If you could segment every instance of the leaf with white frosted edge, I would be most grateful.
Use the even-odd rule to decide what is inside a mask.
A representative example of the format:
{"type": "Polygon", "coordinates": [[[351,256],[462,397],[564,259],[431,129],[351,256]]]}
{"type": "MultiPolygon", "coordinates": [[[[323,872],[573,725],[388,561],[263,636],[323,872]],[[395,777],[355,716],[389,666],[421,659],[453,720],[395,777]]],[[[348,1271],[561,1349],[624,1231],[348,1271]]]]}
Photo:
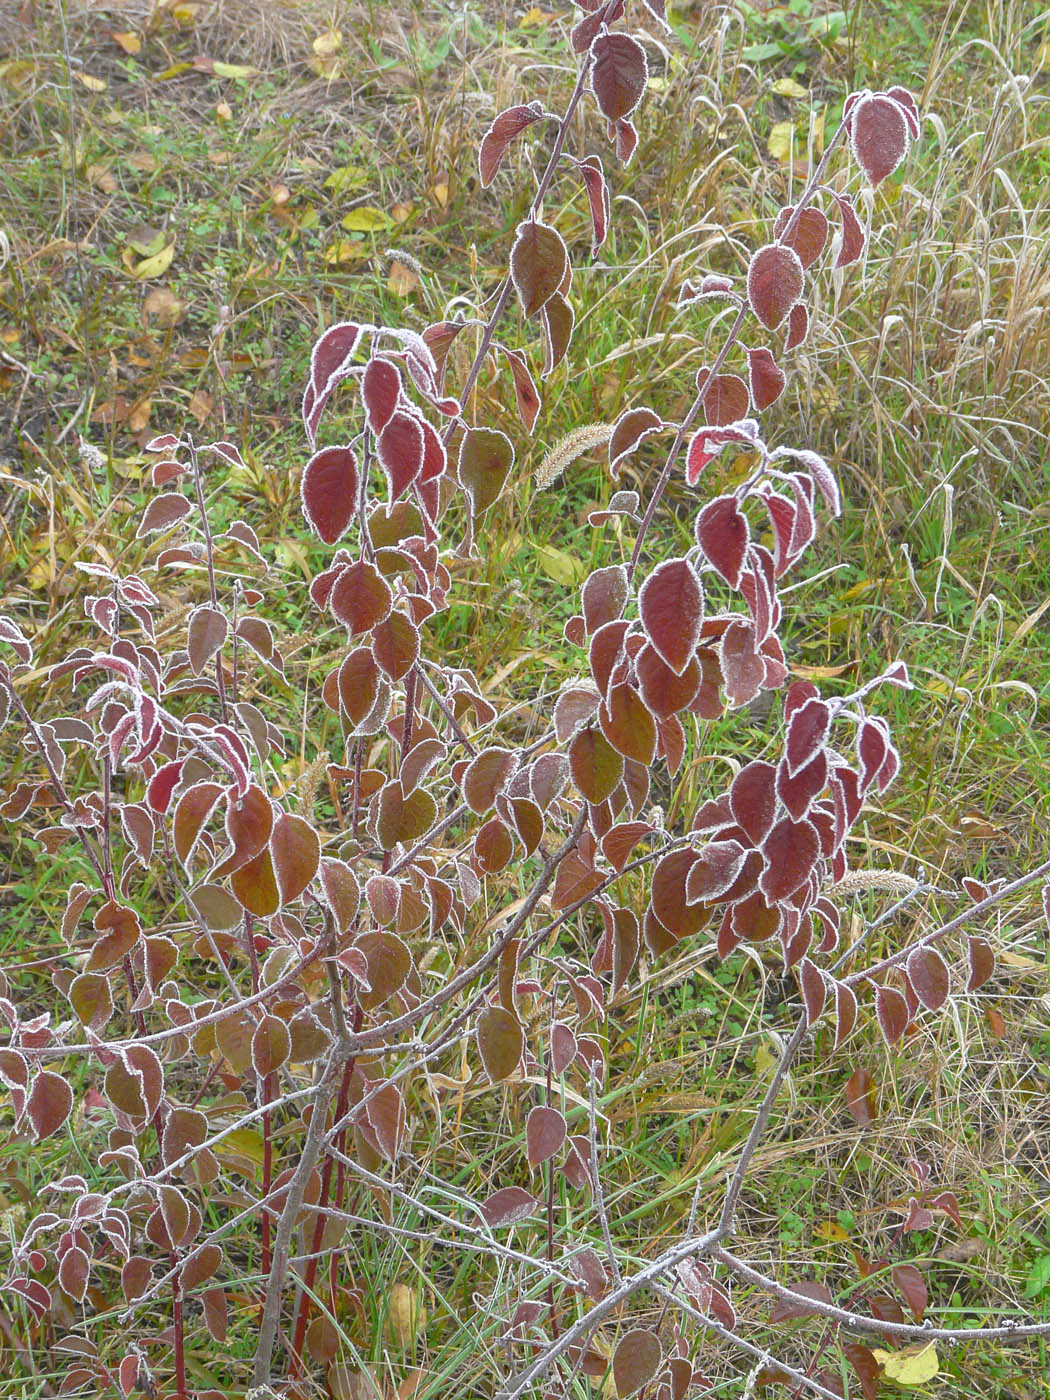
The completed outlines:
{"type": "Polygon", "coordinates": [[[930,1011],[937,1011],[947,998],[950,990],[950,976],[947,964],[935,948],[921,945],[910,954],[905,966],[911,986],[922,1005],[930,1011]]]}
{"type": "Polygon", "coordinates": [[[687,558],[663,560],[642,583],[639,595],[639,614],[648,639],[659,655],[676,674],[682,674],[692,659],[699,640],[704,614],[704,598],[701,580],[687,558]]]}
{"type": "Polygon", "coordinates": [[[568,267],[568,255],[564,242],[556,229],[537,220],[525,220],[519,226],[510,257],[510,272],[524,315],[530,319],[559,291],[568,267]]]}
{"type": "Polygon", "coordinates": [[[538,1206],[536,1198],[522,1188],[516,1187],[504,1187],[490,1195],[480,1207],[482,1216],[490,1228],[516,1224],[534,1214],[538,1206]]]}
{"type": "Polygon", "coordinates": [[[826,504],[836,518],[841,514],[841,499],[837,479],[824,458],[815,452],[808,449],[797,449],[785,447],[778,447],[770,455],[770,461],[774,462],[786,458],[796,461],[808,472],[826,504]]]}
{"type": "Polygon", "coordinates": [[[592,256],[596,256],[605,241],[610,221],[611,207],[610,197],[602,163],[598,155],[591,155],[578,162],[577,167],[583,179],[590,207],[593,235],[592,256]]]}
{"type": "Polygon", "coordinates": [[[801,960],[796,969],[806,1010],[807,1026],[812,1027],[821,1016],[828,996],[828,988],[824,973],[806,956],[801,960]]]}
{"type": "Polygon", "coordinates": [[[697,541],[706,557],[719,575],[733,589],[739,588],[750,541],[749,523],[735,496],[725,494],[709,502],[699,513],[695,529],[697,541]]]}
{"type": "Polygon", "coordinates": [[[543,108],[537,101],[528,104],[514,106],[501,112],[493,119],[482,140],[479,151],[479,172],[482,186],[487,188],[492,182],[507,150],[515,137],[544,116],[543,108]]]}
{"type": "Polygon", "coordinates": [[[747,283],[749,302],[755,314],[765,327],[771,330],[780,325],[801,297],[804,281],[802,262],[794,250],[779,244],[768,244],[754,254],[749,265],[747,283]]]}
{"type": "Polygon", "coordinates": [[[748,350],[749,379],[750,397],[757,411],[761,412],[779,398],[786,385],[786,376],[776,363],[772,354],[767,347],[758,347],[748,350]]]}
{"type": "Polygon", "coordinates": [[[303,512],[308,525],[325,544],[334,545],[350,525],[357,506],[359,479],[355,455],[348,447],[326,447],[311,457],[304,469],[301,481],[301,500],[303,512]]]}
{"type": "Polygon", "coordinates": [[[849,122],[850,143],[854,156],[870,183],[875,187],[896,170],[906,157],[911,143],[911,127],[905,111],[899,103],[885,94],[867,94],[860,98],[850,113],[849,122]]]}
{"type": "Polygon", "coordinates": [[[697,372],[696,381],[698,391],[704,391],[703,410],[707,423],[714,427],[724,427],[744,419],[751,408],[751,398],[747,384],[739,375],[722,373],[711,377],[709,368],[705,365],[697,372]]]}
{"type": "Polygon", "coordinates": [[[785,206],[778,214],[773,227],[774,238],[797,253],[804,269],[808,268],[819,258],[825,247],[829,232],[828,220],[821,211],[813,207],[806,207],[799,214],[790,233],[786,232],[795,214],[795,206],[785,206]]]}
{"type": "Polygon", "coordinates": [[[609,458],[610,472],[614,478],[618,475],[621,467],[626,458],[635,452],[648,437],[662,430],[665,426],[662,419],[650,408],[641,406],[625,410],[616,421],[609,442],[609,458]]]}
{"type": "Polygon", "coordinates": [[[571,342],[575,323],[575,314],[569,301],[559,293],[555,293],[544,306],[540,314],[544,331],[545,361],[541,377],[546,380],[565,357],[571,342]]]}
{"type": "Polygon", "coordinates": [[[399,405],[402,393],[401,374],[394,364],[382,357],[374,357],[366,364],[361,383],[361,392],[369,428],[374,435],[380,434],[399,405]]]}
{"type": "Polygon", "coordinates": [[[541,407],[541,400],[523,355],[500,344],[499,348],[506,358],[512,373],[517,407],[523,423],[529,433],[533,432],[536,420],[541,407]]]}
{"type": "Polygon", "coordinates": [[[857,215],[854,204],[848,196],[834,194],[840,215],[841,223],[837,239],[838,250],[834,266],[840,268],[849,265],[858,260],[863,254],[866,242],[866,235],[857,215]]]}
{"type": "Polygon", "coordinates": [[[808,334],[810,320],[808,310],[804,302],[799,302],[791,308],[788,320],[788,333],[783,349],[788,352],[805,342],[808,334]]]}
{"type": "Polygon", "coordinates": [[[644,48],[629,35],[621,33],[607,33],[598,37],[591,46],[592,64],[590,77],[591,87],[600,110],[610,123],[619,122],[628,117],[638,106],[644,94],[648,79],[648,60],[644,48]]]}
{"type": "Polygon", "coordinates": [[[398,410],[392,414],[378,437],[376,447],[377,456],[388,480],[391,500],[397,499],[421,474],[424,465],[425,445],[422,421],[414,411],[398,410]]]}
{"type": "Polygon", "coordinates": [[[166,493],[153,498],[147,505],[136,534],[137,538],[150,534],[163,532],[175,526],[191,512],[193,507],[189,499],[180,493],[166,493]]]}

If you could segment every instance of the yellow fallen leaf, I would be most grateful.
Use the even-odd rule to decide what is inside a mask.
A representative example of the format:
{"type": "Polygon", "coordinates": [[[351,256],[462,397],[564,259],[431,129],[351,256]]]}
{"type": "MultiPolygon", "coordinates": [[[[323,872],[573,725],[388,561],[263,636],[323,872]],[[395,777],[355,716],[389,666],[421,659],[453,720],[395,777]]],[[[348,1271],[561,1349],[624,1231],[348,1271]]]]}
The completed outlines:
{"type": "Polygon", "coordinates": [[[143,258],[151,257],[160,251],[165,245],[167,241],[167,235],[163,229],[156,229],[143,225],[136,225],[127,233],[127,241],[130,249],[139,256],[143,258]]]}
{"type": "Polygon", "coordinates": [[[212,64],[212,71],[218,77],[230,79],[246,79],[257,74],[258,70],[254,66],[243,64],[236,64],[215,60],[212,64]]]}
{"type": "Polygon", "coordinates": [[[587,568],[582,560],[550,545],[535,545],[535,554],[540,568],[544,574],[563,586],[576,586],[587,573],[587,568]]]}
{"type": "Polygon", "coordinates": [[[939,1357],[932,1341],[924,1346],[913,1346],[899,1351],[891,1352],[874,1348],[872,1353],[886,1378],[906,1387],[919,1386],[935,1377],[939,1372],[939,1357]]]}
{"type": "Polygon", "coordinates": [[[188,62],[178,62],[154,74],[155,81],[166,81],[182,75],[187,72],[191,71],[193,65],[188,62]]]}
{"type": "Polygon", "coordinates": [[[173,237],[171,242],[154,254],[140,259],[131,246],[122,253],[122,262],[133,278],[143,281],[160,277],[168,270],[174,258],[175,242],[173,237]]]}
{"type": "Polygon", "coordinates": [[[825,1220],[816,1225],[813,1232],[816,1237],[831,1242],[841,1242],[849,1238],[849,1234],[838,1222],[831,1220],[825,1220]]]}
{"type": "Polygon", "coordinates": [[[325,249],[324,260],[328,265],[339,265],[360,260],[368,255],[368,250],[362,242],[341,239],[334,242],[325,249]]]}
{"type": "Polygon", "coordinates": [[[199,3],[182,3],[175,6],[172,12],[173,17],[177,24],[183,27],[188,27],[194,24],[201,7],[199,3]]]}
{"type": "Polygon", "coordinates": [[[792,78],[783,78],[775,81],[772,85],[773,91],[782,97],[797,99],[807,96],[807,90],[792,78]]]}
{"type": "Polygon", "coordinates": [[[332,190],[338,194],[350,190],[359,188],[367,181],[368,173],[364,166],[353,164],[335,168],[325,179],[323,183],[324,187],[332,190]]]}
{"type": "Polygon", "coordinates": [[[363,206],[349,212],[341,221],[341,226],[348,231],[373,233],[388,230],[391,226],[391,221],[388,215],[375,207],[363,206]]]}
{"type": "Polygon", "coordinates": [[[770,1078],[779,1062],[779,1057],[771,1052],[766,1043],[760,1043],[755,1051],[754,1064],[756,1075],[762,1079],[770,1078]]]}
{"type": "Polygon", "coordinates": [[[142,39],[137,33],[128,31],[112,32],[111,37],[122,49],[125,53],[132,56],[138,54],[142,48],[142,39]]]}
{"type": "Polygon", "coordinates": [[[553,15],[543,11],[539,7],[533,6],[524,14],[519,22],[519,28],[540,28],[545,27],[553,20],[553,15]]]}
{"type": "Polygon", "coordinates": [[[270,199],[275,206],[281,206],[287,203],[291,197],[291,190],[286,184],[280,183],[276,183],[271,186],[270,195],[270,199]]]}
{"type": "Polygon", "coordinates": [[[781,163],[785,163],[789,160],[794,142],[794,124],[789,120],[776,123],[772,128],[767,143],[767,148],[770,154],[781,163]]]}
{"type": "Polygon", "coordinates": [[[399,202],[392,206],[391,215],[395,223],[400,224],[404,223],[411,216],[414,206],[410,203],[399,202]]]}
{"type": "Polygon", "coordinates": [[[105,80],[83,72],[77,72],[76,76],[82,85],[89,91],[95,93],[100,93],[106,91],[108,85],[105,80]]]}
{"type": "Polygon", "coordinates": [[[188,409],[199,425],[203,424],[212,413],[214,405],[212,395],[206,391],[198,389],[191,394],[187,404],[188,409]]]}
{"type": "Polygon", "coordinates": [[[329,29],[315,38],[312,43],[313,52],[320,57],[327,57],[341,50],[343,41],[341,31],[329,29]]]}
{"type": "Polygon", "coordinates": [[[232,118],[232,110],[229,104],[224,100],[216,104],[215,111],[216,120],[220,122],[229,122],[232,118]]]}
{"type": "Polygon", "coordinates": [[[447,207],[449,195],[449,186],[447,181],[440,180],[432,186],[431,192],[436,202],[442,208],[447,207]]]}

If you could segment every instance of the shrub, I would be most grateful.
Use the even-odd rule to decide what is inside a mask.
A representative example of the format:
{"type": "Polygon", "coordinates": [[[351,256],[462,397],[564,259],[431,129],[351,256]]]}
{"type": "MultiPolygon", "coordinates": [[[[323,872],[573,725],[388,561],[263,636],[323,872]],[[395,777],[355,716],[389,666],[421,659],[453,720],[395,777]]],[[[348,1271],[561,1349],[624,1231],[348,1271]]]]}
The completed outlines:
{"type": "MultiPolygon", "coordinates": [[[[838,695],[791,676],[783,648],[784,584],[840,501],[834,470],[805,445],[768,446],[760,417],[783,392],[792,351],[810,334],[806,282],[863,259],[866,235],[846,176],[878,186],[898,169],[922,130],[916,100],[902,88],[856,93],[796,203],[779,210],[742,276],[711,272],[681,287],[689,316],[723,315],[729,328],[680,420],[642,403],[573,433],[544,464],[547,486],[582,452],[603,446],[614,481],[646,443],[668,443],[649,497],[621,487],[590,522],[627,540],[622,561],[591,571],[563,636],[580,661],[539,738],[524,739],[518,714],[497,711],[476,675],[448,663],[427,624],[447,609],[458,564],[486,547],[486,514],[514,480],[515,446],[505,433],[473,420],[472,391],[489,361],[505,366],[525,430],[532,431],[542,402],[525,353],[496,339],[514,304],[542,344],[544,380],[557,373],[573,342],[572,258],[544,203],[555,188],[583,187],[598,253],[612,213],[602,158],[567,151],[576,108],[596,103],[620,162],[633,158],[649,59],[619,0],[590,1],[572,33],[579,75],[563,115],[528,101],[499,113],[480,141],[480,182],[491,185],[510,145],[553,127],[553,142],[489,317],[437,322],[424,331],[346,321],[327,328],[314,346],[301,410],[311,454],[302,471],[303,516],[333,555],[309,586],[313,607],[340,638],[321,692],[346,744],[337,762],[318,752],[294,789],[280,786],[281,710],[251,698],[283,669],[259,586],[268,548],[244,520],[213,531],[207,497],[223,467],[243,465],[233,442],[158,436],[138,536],[160,536],[154,567],[202,579],[202,598],[173,626],[160,582],[85,562],[97,647],[42,658],[50,681],[69,681],[68,713],[46,713],[34,698],[34,648],[13,619],[0,624],[13,664],[0,669],[0,685],[36,770],[9,791],[2,814],[16,823],[43,805],[59,816],[35,838],[73,874],[44,1011],[5,995],[0,1077],[48,1179],[12,1250],[6,1287],[21,1300],[20,1351],[64,1358],[63,1391],[220,1396],[241,1372],[217,1376],[232,1294],[254,1320],[252,1385],[306,1394],[320,1375],[337,1398],[374,1392],[346,1341],[369,1278],[352,1265],[364,1239],[438,1241],[473,1258],[502,1337],[497,1394],[569,1393],[573,1379],[667,1400],[708,1390],[711,1337],[738,1353],[757,1383],[835,1397],[847,1375],[871,1398],[883,1374],[915,1385],[935,1371],[937,1342],[1046,1333],[1048,1324],[1010,1322],[964,1331],[929,1326],[926,1278],[899,1247],[938,1215],[962,1225],[959,1203],[917,1159],[901,1222],[837,1298],[825,1282],[767,1276],[737,1243],[740,1196],[778,1095],[803,1043],[829,1059],[867,1014],[893,1046],[952,995],[975,991],[995,970],[983,916],[1050,870],[989,886],[967,881],[968,906],[879,959],[865,956],[871,931],[920,890],[899,876],[900,902],[850,944],[835,896],[851,886],[845,843],[869,795],[893,783],[900,759],[874,702],[881,686],[909,686],[903,662],[838,695]],[[721,955],[781,959],[796,1019],[717,1203],[697,1200],[677,1239],[638,1265],[618,1246],[602,1170],[608,1016],[640,970],[706,930],[721,955]],[[650,797],[661,774],[676,775],[700,727],[781,689],[774,761],[726,751],[732,777],[666,822],[650,797]],[[410,1174],[455,1092],[463,1112],[469,1063],[472,1123],[491,1160],[492,1190],[482,1198],[410,1174]],[[654,523],[676,472],[697,495],[692,545],[664,558],[654,523]],[[774,1307],[759,1341],[730,1297],[734,1280],[769,1296],[774,1307]],[[323,442],[325,414],[342,385],[357,417],[348,441],[323,442]],[[784,1323],[809,1316],[821,1325],[809,1351],[783,1344],[784,1323]],[[445,385],[450,350],[472,336],[476,351],[462,383],[445,385]],[[202,1326],[216,1387],[190,1379],[202,1326]],[[522,1130],[500,1137],[494,1106],[518,1102],[522,1130]],[[87,1168],[77,1142],[104,1123],[106,1144],[87,1168]],[[124,1301],[92,1329],[90,1308],[106,1309],[117,1272],[124,1301]],[[712,489],[727,448],[747,466],[712,489]],[[407,1231],[393,1215],[405,1203],[426,1228],[407,1231]],[[349,1252],[352,1285],[333,1266],[349,1252]]],[[[412,1337],[420,1305],[403,1286],[386,1300],[393,1331],[412,1337]]],[[[863,1121],[871,1082],[858,1070],[847,1088],[851,1111],[863,1121]]],[[[661,0],[646,0],[631,23],[663,23],[661,0]]]]}

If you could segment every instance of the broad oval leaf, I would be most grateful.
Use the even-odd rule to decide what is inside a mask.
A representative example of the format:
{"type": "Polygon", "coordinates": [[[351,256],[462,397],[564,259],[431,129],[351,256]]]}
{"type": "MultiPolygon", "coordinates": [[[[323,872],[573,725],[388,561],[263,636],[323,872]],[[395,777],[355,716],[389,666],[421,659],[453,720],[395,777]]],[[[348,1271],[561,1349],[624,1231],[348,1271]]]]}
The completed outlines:
{"type": "Polygon", "coordinates": [[[849,117],[850,144],[854,155],[870,183],[875,186],[896,170],[907,154],[911,140],[909,125],[904,109],[892,98],[886,94],[868,94],[862,97],[853,107],[849,117]]]}
{"type": "Polygon", "coordinates": [[[613,1377],[617,1398],[624,1400],[640,1391],[657,1373],[663,1361],[663,1351],[658,1335],[647,1329],[635,1329],[625,1334],[616,1346],[613,1357],[613,1377]]]}
{"type": "Polygon", "coordinates": [[[275,819],[270,840],[270,851],[280,903],[284,905],[298,897],[317,873],[320,857],[320,839],[313,827],[299,815],[281,814],[275,819]]]}
{"type": "Polygon", "coordinates": [[[782,323],[801,296],[804,278],[802,262],[795,250],[780,244],[768,244],[755,253],[749,265],[747,283],[749,302],[755,314],[766,328],[772,330],[782,323]]]}
{"type": "Polygon", "coordinates": [[[492,1006],[485,1009],[478,1018],[477,1039],[483,1065],[493,1083],[506,1079],[517,1070],[524,1047],[524,1035],[518,1018],[502,1006],[492,1006]]]}
{"type": "Polygon", "coordinates": [[[531,318],[559,291],[569,266],[567,250],[560,234],[553,228],[537,220],[526,220],[519,225],[510,257],[510,271],[525,317],[531,318]]]}
{"type": "Polygon", "coordinates": [[[300,486],[302,509],[308,525],[325,544],[334,545],[349,527],[358,504],[359,478],[355,456],[349,447],[332,446],[321,450],[310,459],[304,469],[300,486]]]}
{"type": "Polygon", "coordinates": [[[483,1218],[490,1228],[515,1224],[527,1218],[536,1211],[538,1204],[536,1198],[522,1188],[516,1187],[506,1187],[498,1190],[488,1197],[480,1207],[483,1218]]]}
{"type": "Polygon", "coordinates": [[[691,563],[685,557],[664,560],[651,572],[642,585],[639,596],[640,617],[650,642],[664,662],[680,676],[693,659],[700,637],[704,614],[704,596],[700,579],[691,563]]]}
{"type": "Polygon", "coordinates": [[[930,1011],[937,1011],[947,998],[950,988],[950,977],[947,964],[934,947],[917,947],[909,956],[906,965],[907,976],[920,1002],[930,1011]]]}
{"type": "Polygon", "coordinates": [[[590,78],[593,92],[600,110],[609,122],[618,122],[629,116],[638,106],[644,94],[648,79],[648,61],[644,48],[629,35],[621,33],[607,33],[596,38],[591,48],[593,62],[590,78]]]}
{"type": "Polygon", "coordinates": [[[502,494],[514,462],[514,448],[509,438],[498,430],[486,428],[468,428],[463,435],[458,456],[458,478],[470,501],[472,514],[476,517],[484,513],[502,494]]]}
{"type": "Polygon", "coordinates": [[[526,1134],[527,1154],[530,1167],[535,1167],[550,1159],[559,1151],[567,1136],[567,1130],[564,1115],[557,1109],[538,1105],[530,1111],[526,1124],[526,1134]]]}

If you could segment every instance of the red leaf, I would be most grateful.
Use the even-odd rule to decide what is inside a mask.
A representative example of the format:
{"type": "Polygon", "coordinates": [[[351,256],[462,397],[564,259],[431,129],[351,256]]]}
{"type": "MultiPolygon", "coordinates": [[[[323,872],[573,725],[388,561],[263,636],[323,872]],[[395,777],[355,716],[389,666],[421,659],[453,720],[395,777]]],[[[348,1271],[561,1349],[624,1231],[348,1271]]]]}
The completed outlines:
{"type": "Polygon", "coordinates": [[[609,122],[620,122],[635,110],[644,94],[648,79],[648,62],[645,50],[636,40],[623,33],[606,33],[596,38],[591,48],[593,62],[590,78],[591,86],[599,108],[609,122]]]}
{"type": "Polygon", "coordinates": [[[891,1046],[902,1038],[910,1021],[906,1000],[902,993],[895,988],[884,986],[877,986],[875,994],[876,1015],[881,1030],[887,1042],[891,1046]]]}
{"type": "Polygon", "coordinates": [[[180,779],[186,760],[182,759],[164,764],[157,771],[150,780],[146,792],[146,801],[153,811],[162,814],[167,812],[174,789],[180,779]]]}
{"type": "Polygon", "coordinates": [[[663,428],[663,422],[654,411],[646,407],[627,409],[618,418],[609,441],[609,461],[611,474],[616,477],[625,458],[634,453],[645,439],[663,428]]]}
{"type": "Polygon", "coordinates": [[[512,140],[522,131],[544,116],[540,102],[533,103],[511,107],[498,114],[491,123],[482,140],[479,152],[479,168],[482,187],[489,187],[512,140]]]}
{"type": "Polygon", "coordinates": [[[383,357],[373,357],[366,366],[362,378],[361,391],[369,429],[378,437],[398,407],[402,391],[401,375],[396,366],[383,357]]]}
{"type": "Polygon", "coordinates": [[[751,398],[747,385],[742,378],[734,374],[717,374],[712,380],[708,367],[703,367],[697,372],[696,381],[698,391],[704,392],[703,407],[706,422],[713,427],[727,426],[746,417],[751,405],[751,398]]]}
{"type": "Polygon", "coordinates": [[[702,684],[702,672],[694,654],[680,675],[665,663],[651,644],[647,643],[635,658],[635,670],[640,694],[647,708],[661,721],[667,720],[692,704],[702,684]]]}
{"type": "Polygon", "coordinates": [[[542,378],[546,379],[557,367],[565,357],[572,339],[575,319],[575,313],[566,298],[558,293],[554,293],[546,303],[541,312],[541,321],[544,329],[545,343],[545,360],[542,378]]]}
{"type": "Polygon", "coordinates": [[[915,1265],[906,1263],[892,1267],[892,1277],[894,1283],[903,1296],[912,1315],[917,1323],[921,1323],[928,1303],[928,1290],[922,1274],[915,1265]]]}
{"type": "Polygon", "coordinates": [[[813,206],[802,210],[790,234],[784,238],[784,232],[795,213],[795,206],[788,206],[781,209],[775,221],[773,231],[774,237],[797,253],[804,269],[810,267],[822,253],[827,241],[829,226],[825,215],[813,206]]]}
{"type": "Polygon", "coordinates": [[[504,346],[500,346],[511,368],[518,411],[528,432],[532,433],[541,405],[541,400],[525,360],[521,354],[504,346]]]}
{"type": "Polygon", "coordinates": [[[835,992],[836,1035],[833,1048],[837,1049],[849,1036],[856,1023],[858,1008],[857,998],[851,988],[844,983],[835,981],[835,992]]]}
{"type": "Polygon", "coordinates": [[[859,1068],[850,1077],[846,1085],[845,1093],[848,1110],[859,1127],[868,1127],[877,1119],[877,1111],[874,1080],[867,1069],[859,1068]]]}
{"type": "Polygon", "coordinates": [[[708,921],[710,911],[700,903],[690,903],[687,898],[687,886],[690,870],[699,858],[696,852],[686,848],[671,852],[660,860],[654,870],[651,889],[651,909],[659,924],[677,939],[690,937],[699,931],[708,921]]]}
{"type": "Polygon", "coordinates": [[[907,154],[911,141],[911,130],[904,109],[893,99],[884,94],[868,94],[860,97],[849,115],[850,141],[854,155],[871,184],[875,186],[897,169],[907,154]]]}
{"type": "Polygon", "coordinates": [[[762,851],[766,864],[759,881],[760,888],[769,901],[779,901],[787,898],[806,883],[820,854],[820,844],[816,828],[807,819],[797,822],[786,816],[776,823],[763,842],[762,851]]]}
{"type": "Polygon", "coordinates": [[[764,347],[748,350],[750,396],[756,410],[761,412],[778,399],[786,386],[786,376],[776,363],[769,349],[764,347]]]}
{"type": "Polygon", "coordinates": [[[821,699],[814,697],[807,700],[793,712],[788,722],[785,750],[788,776],[794,777],[812,762],[822,750],[830,732],[831,722],[831,712],[829,706],[821,699]]]}
{"type": "Polygon", "coordinates": [[[481,1206],[481,1213],[487,1225],[491,1228],[518,1223],[534,1213],[538,1204],[537,1200],[526,1191],[518,1187],[505,1187],[490,1195],[481,1206]]]}
{"type": "Polygon", "coordinates": [[[657,737],[655,721],[635,688],[627,683],[611,686],[606,701],[599,706],[599,721],[603,733],[613,747],[626,758],[646,766],[651,763],[655,754],[657,737]]]}
{"type": "Polygon", "coordinates": [[[169,529],[189,514],[193,507],[189,499],[179,493],[167,493],[153,498],[148,504],[138,528],[136,537],[140,537],[153,533],[158,533],[169,529]]]}
{"type": "Polygon", "coordinates": [[[624,769],[624,758],[609,742],[600,730],[588,728],[580,731],[572,740],[569,751],[569,759],[573,780],[581,795],[589,802],[596,805],[605,801],[615,790],[622,778],[624,769]]]}
{"type": "Polygon", "coordinates": [[[730,789],[730,808],[734,819],[756,846],[761,844],[773,827],[776,808],[775,783],[776,771],[772,764],[762,760],[751,760],[735,777],[730,789]]]}
{"type": "Polygon", "coordinates": [[[730,587],[739,588],[750,540],[750,531],[747,518],[743,513],[735,496],[723,495],[709,502],[699,513],[696,525],[696,538],[707,559],[730,587]]]}
{"type": "Polygon", "coordinates": [[[809,326],[809,312],[804,302],[800,301],[793,306],[789,314],[788,327],[788,333],[784,346],[785,351],[790,351],[804,342],[808,334],[809,326]]]}
{"type": "Polygon", "coordinates": [[[797,968],[799,980],[805,1006],[808,1026],[812,1027],[822,1014],[827,999],[828,989],[824,974],[809,958],[803,958],[797,968]]]}
{"type": "Polygon", "coordinates": [[[967,949],[969,966],[969,976],[967,986],[967,992],[973,992],[990,979],[995,970],[995,956],[990,943],[984,938],[977,936],[969,936],[967,949]]]}
{"type": "Polygon", "coordinates": [[[790,248],[777,244],[769,244],[757,251],[749,264],[747,283],[749,300],[754,313],[766,328],[771,330],[779,326],[800,298],[803,287],[803,268],[799,255],[790,248]]]}
{"type": "Polygon", "coordinates": [[[328,447],[315,454],[306,465],[301,482],[301,494],[303,513],[309,527],[327,544],[334,544],[344,534],[356,510],[359,481],[355,457],[349,447],[328,447]]]}
{"type": "Polygon", "coordinates": [[[854,205],[849,196],[834,195],[841,216],[840,247],[835,263],[836,268],[846,266],[858,260],[863,254],[866,240],[866,236],[858,218],[854,205]]]}
{"type": "Polygon", "coordinates": [[[554,1156],[560,1149],[566,1137],[567,1131],[564,1117],[560,1111],[554,1108],[538,1106],[533,1108],[528,1115],[526,1126],[527,1155],[530,1167],[536,1167],[554,1156]]]}
{"type": "Polygon", "coordinates": [[[56,1132],[62,1127],[71,1112],[73,1100],[72,1090],[65,1077],[50,1071],[42,1071],[35,1077],[24,1107],[34,1133],[34,1141],[38,1142],[56,1132]]]}
{"type": "Polygon", "coordinates": [[[577,167],[583,178],[590,207],[593,232],[592,255],[596,256],[606,237],[610,219],[610,199],[602,165],[599,156],[591,155],[578,162],[577,167]]]}
{"type": "Polygon", "coordinates": [[[947,965],[936,949],[929,947],[918,947],[909,955],[906,965],[907,975],[918,999],[928,1010],[937,1011],[947,998],[950,987],[950,978],[947,965]]]}
{"type": "Polygon", "coordinates": [[[622,614],[629,592],[626,568],[622,565],[611,565],[591,572],[582,588],[581,604],[587,633],[592,633],[607,622],[617,620],[622,614]]]}
{"type": "Polygon", "coordinates": [[[686,881],[686,898],[689,903],[717,901],[731,889],[742,869],[748,853],[740,843],[734,840],[711,842],[700,851],[697,859],[690,867],[686,881]]]}
{"type": "Polygon", "coordinates": [[[392,603],[392,593],[389,585],[372,564],[362,560],[344,567],[335,582],[329,598],[329,605],[335,618],[347,628],[351,636],[369,631],[390,614],[392,603]]]}
{"type": "Polygon", "coordinates": [[[693,566],[684,558],[666,560],[659,564],[643,583],[639,595],[639,613],[648,638],[659,655],[676,674],[681,675],[692,659],[698,643],[704,614],[704,600],[701,582],[693,566]]]}
{"type": "Polygon", "coordinates": [[[510,257],[510,271],[525,317],[532,318],[560,288],[569,266],[567,252],[561,236],[554,228],[534,219],[520,223],[510,257]]]}
{"type": "Polygon", "coordinates": [[[617,1344],[613,1356],[613,1379],[618,1400],[623,1400],[634,1395],[650,1381],[660,1368],[663,1360],[663,1350],[659,1339],[655,1332],[645,1329],[636,1329],[626,1333],[617,1344]]]}
{"type": "Polygon", "coordinates": [[[387,476],[391,500],[396,499],[415,482],[423,470],[425,447],[422,422],[415,412],[395,411],[378,436],[376,447],[378,459],[387,476]]]}

